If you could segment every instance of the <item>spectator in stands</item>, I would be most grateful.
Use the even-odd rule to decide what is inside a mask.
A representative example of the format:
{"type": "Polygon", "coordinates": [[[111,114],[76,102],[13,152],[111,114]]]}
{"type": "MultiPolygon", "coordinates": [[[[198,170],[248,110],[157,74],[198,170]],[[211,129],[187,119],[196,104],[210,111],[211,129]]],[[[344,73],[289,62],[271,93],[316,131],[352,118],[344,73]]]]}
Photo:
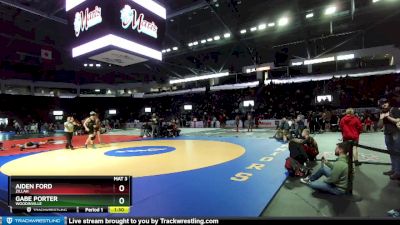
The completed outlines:
{"type": "MultiPolygon", "coordinates": [[[[344,142],[348,141],[352,141],[356,144],[358,144],[360,135],[363,130],[362,124],[359,118],[358,117],[354,115],[354,109],[350,108],[346,110],[346,115],[342,118],[340,122],[340,126],[342,134],[342,137],[344,142]]],[[[354,146],[353,156],[355,165],[360,166],[358,148],[357,146],[354,146]]]]}
{"type": "MultiPolygon", "coordinates": [[[[392,107],[387,99],[381,99],[380,102],[381,108],[382,108],[378,127],[384,127],[385,142],[389,153],[393,153],[400,154],[400,129],[396,126],[400,121],[400,108],[392,107]]],[[[389,175],[391,180],[400,180],[400,156],[392,154],[390,154],[392,169],[389,171],[382,173],[385,175],[389,175]]]]}
{"type": "Polygon", "coordinates": [[[348,157],[347,155],[349,146],[347,142],[343,142],[338,144],[335,150],[335,154],[338,158],[336,162],[332,163],[323,158],[321,166],[319,170],[311,176],[303,178],[299,181],[306,184],[312,188],[316,190],[330,193],[336,195],[342,195],[346,193],[348,186],[348,157]],[[328,178],[324,180],[319,180],[323,176],[328,178]]]}
{"type": "Polygon", "coordinates": [[[365,120],[364,122],[366,131],[369,132],[371,131],[371,128],[373,124],[373,122],[369,116],[365,119],[365,120]]]}

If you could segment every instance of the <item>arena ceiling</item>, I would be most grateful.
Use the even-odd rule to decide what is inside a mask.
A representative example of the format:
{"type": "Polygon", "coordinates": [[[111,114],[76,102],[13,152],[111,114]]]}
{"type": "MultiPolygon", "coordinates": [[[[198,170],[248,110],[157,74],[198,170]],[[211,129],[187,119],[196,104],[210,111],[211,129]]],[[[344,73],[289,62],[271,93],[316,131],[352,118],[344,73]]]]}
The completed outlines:
{"type": "Polygon", "coordinates": [[[162,83],[167,81],[172,77],[179,77],[217,72],[228,69],[234,72],[241,72],[242,66],[258,63],[273,62],[276,52],[287,50],[290,58],[302,58],[319,56],[324,53],[390,44],[398,45],[400,41],[400,32],[397,28],[400,23],[400,0],[381,0],[375,3],[371,0],[233,0],[188,0],[158,1],[167,7],[167,28],[166,37],[163,45],[165,49],[176,47],[180,50],[165,53],[163,62],[147,62],[127,67],[105,67],[95,70],[82,67],[85,62],[73,60],[70,56],[70,51],[67,46],[68,41],[63,34],[67,23],[64,0],[0,0],[0,24],[8,26],[0,31],[0,43],[4,43],[5,49],[1,55],[3,61],[8,59],[10,53],[5,54],[8,50],[13,51],[20,41],[34,45],[45,45],[50,46],[60,53],[61,61],[57,64],[57,69],[87,71],[104,75],[114,72],[132,75],[131,80],[138,74],[146,74],[152,80],[156,80],[162,83]],[[232,37],[206,44],[200,44],[201,40],[218,35],[222,36],[226,33],[230,33],[232,37]],[[263,24],[268,24],[273,22],[277,25],[273,27],[268,27],[262,31],[251,32],[250,28],[263,24]],[[337,10],[334,16],[329,17],[323,14],[329,5],[335,5],[337,10]],[[288,25],[280,27],[276,23],[284,16],[289,19],[288,25]],[[314,13],[314,18],[305,18],[308,13],[314,13]],[[189,47],[188,43],[199,42],[199,45],[189,47]],[[239,32],[244,29],[248,30],[245,35],[239,32]]]}

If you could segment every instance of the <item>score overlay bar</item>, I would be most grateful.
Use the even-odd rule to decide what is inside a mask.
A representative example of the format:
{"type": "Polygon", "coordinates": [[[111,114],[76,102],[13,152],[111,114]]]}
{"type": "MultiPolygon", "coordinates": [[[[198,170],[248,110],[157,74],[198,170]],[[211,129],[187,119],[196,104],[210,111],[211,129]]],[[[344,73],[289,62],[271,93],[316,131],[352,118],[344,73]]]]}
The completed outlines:
{"type": "Polygon", "coordinates": [[[9,178],[9,206],[16,208],[27,207],[100,207],[119,206],[124,207],[131,206],[132,202],[131,191],[131,176],[89,177],[85,176],[71,177],[25,177],[13,176],[9,178]]]}

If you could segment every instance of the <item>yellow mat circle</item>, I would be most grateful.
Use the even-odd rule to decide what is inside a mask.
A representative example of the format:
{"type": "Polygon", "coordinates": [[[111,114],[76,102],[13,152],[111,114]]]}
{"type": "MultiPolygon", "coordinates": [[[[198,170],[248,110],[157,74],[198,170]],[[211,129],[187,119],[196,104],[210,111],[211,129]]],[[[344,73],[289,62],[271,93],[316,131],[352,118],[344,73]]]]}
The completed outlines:
{"type": "Polygon", "coordinates": [[[238,145],[225,142],[197,140],[156,140],[154,141],[145,141],[118,143],[111,144],[105,147],[94,149],[58,150],[45,152],[24,157],[11,161],[1,167],[1,172],[9,176],[71,176],[130,175],[134,177],[139,177],[166,174],[179,172],[203,168],[227,162],[237,158],[245,153],[245,149],[238,145]],[[104,153],[115,149],[140,146],[170,146],[177,149],[174,151],[162,154],[145,156],[121,157],[106,156],[104,153]]]}

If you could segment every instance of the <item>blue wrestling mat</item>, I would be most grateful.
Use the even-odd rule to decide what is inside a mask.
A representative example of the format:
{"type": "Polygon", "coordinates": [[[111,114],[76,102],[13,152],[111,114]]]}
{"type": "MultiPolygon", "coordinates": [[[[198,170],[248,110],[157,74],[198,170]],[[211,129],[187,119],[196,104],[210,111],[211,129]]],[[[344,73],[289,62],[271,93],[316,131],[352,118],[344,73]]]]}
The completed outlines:
{"type": "MultiPolygon", "coordinates": [[[[149,143],[149,140],[130,142],[136,146],[111,149],[101,154],[104,160],[116,160],[123,158],[130,157],[140,160],[149,157],[165,157],[161,159],[174,161],[174,154],[179,154],[180,148],[185,148],[186,154],[191,158],[191,149],[190,142],[196,145],[197,141],[209,141],[210,145],[214,143],[226,143],[227,148],[237,148],[245,150],[237,157],[220,163],[211,163],[207,166],[201,166],[191,169],[183,169],[179,172],[166,171],[157,175],[151,175],[134,177],[132,181],[132,191],[133,205],[129,216],[144,217],[189,217],[193,216],[200,217],[255,217],[259,216],[281,186],[287,177],[284,162],[288,155],[287,146],[270,139],[225,137],[182,137],[173,139],[150,140],[156,144],[149,147],[140,143],[149,143]],[[182,147],[175,143],[184,143],[182,147]]],[[[0,157],[0,163],[2,167],[7,163],[25,158],[35,157],[45,153],[33,153],[14,156],[0,157]]],[[[7,202],[7,178],[6,174],[0,174],[0,199],[7,202]]],[[[67,214],[73,216],[107,216],[104,214],[67,214]]],[[[141,167],[152,166],[144,163],[141,167]]],[[[185,162],[179,162],[186,167],[185,162]]],[[[126,215],[111,215],[113,216],[128,216],[126,215]]],[[[231,149],[223,149],[229,152],[231,149]]],[[[197,158],[192,159],[195,163],[197,158]]],[[[105,161],[101,164],[109,163],[105,161]]]]}

